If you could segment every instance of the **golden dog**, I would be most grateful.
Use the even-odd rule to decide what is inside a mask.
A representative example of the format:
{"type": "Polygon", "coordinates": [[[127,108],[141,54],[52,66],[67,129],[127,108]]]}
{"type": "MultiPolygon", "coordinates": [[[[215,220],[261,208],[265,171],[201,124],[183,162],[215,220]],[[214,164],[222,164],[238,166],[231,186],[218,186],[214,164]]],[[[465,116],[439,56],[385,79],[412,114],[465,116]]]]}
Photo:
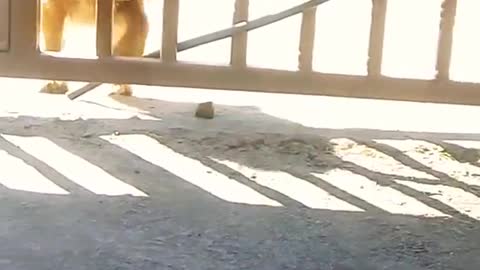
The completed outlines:
{"type": "MultiPolygon", "coordinates": [[[[45,41],[45,50],[57,52],[62,51],[63,45],[63,36],[66,20],[75,25],[96,27],[96,0],[43,0],[41,10],[41,27],[45,41]]],[[[122,56],[130,56],[139,57],[143,55],[148,32],[148,23],[144,5],[144,0],[114,0],[114,13],[113,17],[114,23],[112,32],[113,51],[113,55],[122,56]]],[[[42,90],[42,92],[51,93],[66,93],[68,89],[65,82],[49,82],[42,90]]],[[[117,93],[123,95],[131,95],[132,91],[130,85],[116,85],[117,93]]]]}

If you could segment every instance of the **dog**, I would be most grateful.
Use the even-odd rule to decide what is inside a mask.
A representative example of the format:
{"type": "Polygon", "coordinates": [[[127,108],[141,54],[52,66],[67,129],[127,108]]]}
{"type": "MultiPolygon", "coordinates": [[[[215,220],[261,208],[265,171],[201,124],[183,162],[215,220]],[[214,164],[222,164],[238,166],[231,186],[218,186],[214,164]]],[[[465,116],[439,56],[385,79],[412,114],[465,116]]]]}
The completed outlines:
{"type": "MultiPolygon", "coordinates": [[[[67,22],[75,26],[81,26],[96,27],[96,14],[97,0],[42,0],[41,13],[41,30],[44,37],[46,51],[57,52],[61,52],[63,48],[64,30],[67,22]]],[[[112,42],[113,49],[112,54],[116,56],[137,57],[143,56],[149,28],[146,12],[145,11],[144,0],[114,0],[114,7],[112,32],[112,42]]],[[[56,94],[64,94],[69,91],[66,82],[52,81],[42,88],[42,92],[56,94]]],[[[130,85],[115,85],[115,93],[126,96],[132,95],[132,90],[130,85]]]]}

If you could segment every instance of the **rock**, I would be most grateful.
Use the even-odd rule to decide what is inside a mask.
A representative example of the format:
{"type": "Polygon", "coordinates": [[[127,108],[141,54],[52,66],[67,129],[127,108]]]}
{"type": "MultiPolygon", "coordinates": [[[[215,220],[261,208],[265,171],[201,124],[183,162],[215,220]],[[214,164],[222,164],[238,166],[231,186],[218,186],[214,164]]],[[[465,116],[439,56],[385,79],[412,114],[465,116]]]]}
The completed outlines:
{"type": "Polygon", "coordinates": [[[195,115],[196,117],[201,118],[210,119],[214,118],[214,111],[213,102],[207,102],[203,103],[200,103],[197,108],[195,115]]]}

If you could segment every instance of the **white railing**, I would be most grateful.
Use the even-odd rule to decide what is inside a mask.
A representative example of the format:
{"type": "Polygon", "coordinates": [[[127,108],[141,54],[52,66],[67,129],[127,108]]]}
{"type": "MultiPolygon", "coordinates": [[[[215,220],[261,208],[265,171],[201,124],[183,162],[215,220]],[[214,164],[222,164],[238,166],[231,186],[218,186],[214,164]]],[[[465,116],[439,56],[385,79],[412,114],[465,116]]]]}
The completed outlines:
{"type": "MultiPolygon", "coordinates": [[[[468,104],[480,105],[480,85],[475,83],[467,83],[452,81],[449,74],[452,51],[452,39],[457,0],[445,0],[442,5],[436,69],[436,78],[431,80],[391,78],[382,75],[381,71],[387,4],[387,0],[372,0],[372,17],[367,66],[368,76],[319,73],[312,69],[313,54],[315,38],[316,10],[315,5],[326,1],[309,1],[301,8],[302,14],[301,33],[299,45],[298,70],[292,71],[250,67],[246,62],[248,31],[254,29],[254,24],[238,24],[248,21],[249,0],[236,0],[235,11],[232,15],[235,27],[185,42],[178,43],[179,0],[164,0],[163,29],[161,48],[161,54],[153,55],[147,59],[139,59],[111,57],[111,23],[101,23],[97,24],[97,51],[98,59],[83,59],[61,58],[43,54],[38,49],[38,0],[26,0],[18,1],[0,0],[0,51],[9,49],[0,53],[0,76],[112,83],[133,83],[138,84],[270,92],[371,98],[468,104]],[[178,51],[232,35],[230,64],[222,66],[196,64],[178,61],[177,56],[178,51]],[[10,10],[10,19],[6,19],[6,10],[10,10]],[[9,20],[10,35],[5,26],[9,20]]],[[[97,19],[101,22],[112,22],[112,0],[99,0],[97,19]]],[[[263,18],[264,22],[272,16],[263,18]]]]}

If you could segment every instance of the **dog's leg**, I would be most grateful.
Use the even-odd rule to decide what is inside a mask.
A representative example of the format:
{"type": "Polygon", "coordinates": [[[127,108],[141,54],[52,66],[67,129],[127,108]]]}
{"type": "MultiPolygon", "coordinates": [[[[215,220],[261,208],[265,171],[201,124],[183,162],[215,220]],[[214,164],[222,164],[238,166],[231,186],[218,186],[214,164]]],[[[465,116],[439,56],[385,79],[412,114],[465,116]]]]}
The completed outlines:
{"type": "MultiPolygon", "coordinates": [[[[129,1],[118,1],[116,4],[114,22],[116,30],[119,34],[118,42],[114,46],[113,54],[117,56],[134,57],[142,57],[144,53],[149,27],[143,5],[143,0],[133,0],[129,1]]],[[[128,96],[132,95],[132,90],[130,85],[126,84],[115,85],[115,93],[121,95],[128,96]]]]}
{"type": "MultiPolygon", "coordinates": [[[[42,7],[41,11],[42,31],[44,36],[45,44],[45,49],[48,51],[60,52],[63,47],[63,36],[64,24],[66,16],[66,11],[64,6],[64,2],[56,0],[48,0],[42,7]]],[[[51,81],[42,88],[41,92],[45,93],[58,94],[64,94],[68,91],[68,87],[66,83],[57,81],[51,81]]]]}

